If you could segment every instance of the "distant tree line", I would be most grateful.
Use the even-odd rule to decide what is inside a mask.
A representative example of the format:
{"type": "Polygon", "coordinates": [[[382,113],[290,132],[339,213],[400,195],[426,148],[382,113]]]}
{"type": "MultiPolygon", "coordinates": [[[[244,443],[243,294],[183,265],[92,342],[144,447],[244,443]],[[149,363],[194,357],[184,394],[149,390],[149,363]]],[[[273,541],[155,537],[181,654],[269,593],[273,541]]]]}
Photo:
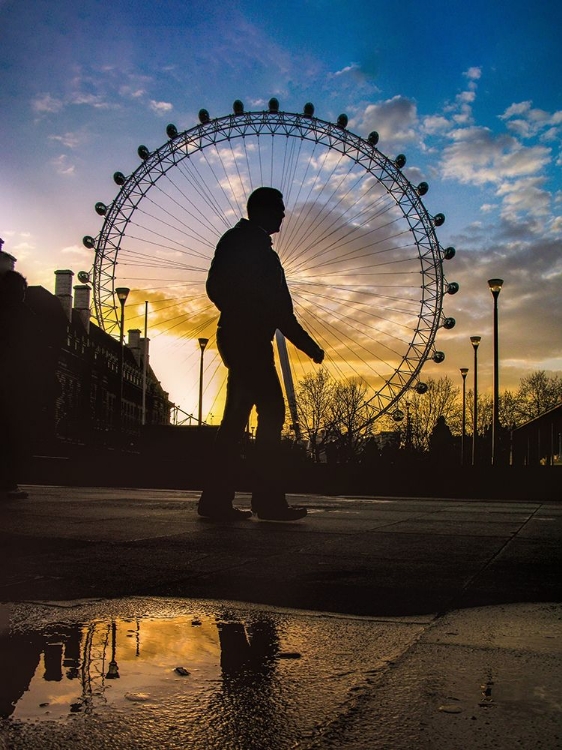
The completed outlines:
{"type": "MultiPolygon", "coordinates": [[[[386,414],[375,421],[373,408],[367,401],[367,386],[359,380],[334,381],[324,367],[305,377],[297,385],[297,400],[301,435],[308,445],[309,454],[317,461],[355,462],[398,449],[418,454],[429,454],[439,446],[440,451],[447,453],[447,444],[460,446],[462,431],[462,389],[447,376],[427,379],[427,393],[419,394],[413,390],[404,394],[390,414],[386,414]],[[400,413],[403,417],[398,422],[394,417],[400,413]]],[[[522,378],[516,391],[507,390],[500,394],[499,421],[504,434],[538,416],[562,402],[562,376],[549,375],[542,369],[522,378]]],[[[492,395],[478,395],[478,437],[484,439],[490,434],[493,415],[492,395]]],[[[473,390],[466,390],[465,433],[471,439],[473,428],[473,390]]]]}

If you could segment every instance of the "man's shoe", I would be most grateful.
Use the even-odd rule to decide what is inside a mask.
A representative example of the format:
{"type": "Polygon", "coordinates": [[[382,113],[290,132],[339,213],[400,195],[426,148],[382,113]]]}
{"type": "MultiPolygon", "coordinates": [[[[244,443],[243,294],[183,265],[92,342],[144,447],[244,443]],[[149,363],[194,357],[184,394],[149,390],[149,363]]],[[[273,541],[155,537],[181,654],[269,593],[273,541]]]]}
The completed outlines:
{"type": "Polygon", "coordinates": [[[291,506],[287,505],[276,508],[258,510],[257,515],[260,520],[271,521],[295,521],[304,518],[307,514],[307,510],[305,507],[291,506]]]}
{"type": "Polygon", "coordinates": [[[207,509],[199,507],[198,510],[198,515],[204,518],[215,521],[229,522],[249,519],[252,515],[252,512],[248,510],[244,510],[233,507],[207,509]]]}

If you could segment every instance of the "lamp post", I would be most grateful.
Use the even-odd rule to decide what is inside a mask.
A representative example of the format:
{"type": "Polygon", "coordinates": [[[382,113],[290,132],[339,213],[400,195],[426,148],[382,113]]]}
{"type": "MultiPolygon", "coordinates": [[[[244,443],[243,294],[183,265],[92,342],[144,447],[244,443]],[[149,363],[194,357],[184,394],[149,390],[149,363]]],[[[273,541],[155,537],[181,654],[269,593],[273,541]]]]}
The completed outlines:
{"type": "Polygon", "coordinates": [[[499,370],[498,347],[498,297],[503,285],[503,280],[497,278],[488,280],[488,284],[494,300],[494,325],[493,338],[494,354],[493,377],[493,409],[492,432],[492,440],[491,465],[497,464],[497,454],[499,427],[499,370]]]}
{"type": "Polygon", "coordinates": [[[112,619],[112,652],[111,659],[108,666],[108,670],[105,676],[107,680],[108,679],[119,679],[120,677],[118,665],[116,661],[116,635],[117,629],[116,622],[112,619]]]}
{"type": "Polygon", "coordinates": [[[209,340],[206,338],[199,338],[198,340],[201,352],[200,359],[200,366],[199,389],[199,395],[198,418],[198,424],[201,428],[202,422],[202,411],[203,389],[203,364],[204,352],[209,340]]]}
{"type": "Polygon", "coordinates": [[[123,417],[122,413],[123,399],[124,364],[124,309],[126,301],[131,289],[124,287],[114,289],[120,303],[121,308],[120,321],[120,333],[119,372],[118,410],[118,427],[121,432],[123,425],[123,417]]]}
{"type": "Polygon", "coordinates": [[[466,429],[466,379],[468,371],[468,368],[464,367],[459,369],[462,377],[463,384],[462,387],[462,426],[461,449],[461,466],[464,466],[465,462],[465,451],[466,429]]]}
{"type": "Polygon", "coordinates": [[[478,396],[477,373],[477,355],[478,347],[481,341],[481,336],[471,336],[470,340],[474,350],[474,390],[473,413],[473,425],[472,448],[472,465],[474,466],[476,462],[477,428],[478,424],[478,396]]]}

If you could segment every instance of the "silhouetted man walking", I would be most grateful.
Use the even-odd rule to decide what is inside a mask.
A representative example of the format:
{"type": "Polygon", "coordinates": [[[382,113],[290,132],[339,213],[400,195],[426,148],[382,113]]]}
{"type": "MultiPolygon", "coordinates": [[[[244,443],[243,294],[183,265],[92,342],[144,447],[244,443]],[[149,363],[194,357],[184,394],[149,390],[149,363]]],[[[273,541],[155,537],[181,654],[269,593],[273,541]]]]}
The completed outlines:
{"type": "Polygon", "coordinates": [[[247,205],[248,219],[242,219],[219,240],[207,280],[207,294],[220,312],[217,333],[217,348],[228,370],[227,393],[223,417],[215,442],[214,465],[198,506],[199,515],[216,520],[235,520],[251,516],[251,512],[233,508],[235,473],[240,444],[254,404],[258,414],[255,446],[258,471],[252,493],[252,510],[260,519],[288,521],[303,518],[307,513],[306,508],[289,506],[279,480],[276,476],[285,410],[282,390],[275,366],[272,340],[277,328],[295,345],[320,365],[325,353],[297,321],[279,257],[272,247],[271,235],[279,232],[285,213],[282,193],[275,189],[261,186],[250,195],[247,205]]]}

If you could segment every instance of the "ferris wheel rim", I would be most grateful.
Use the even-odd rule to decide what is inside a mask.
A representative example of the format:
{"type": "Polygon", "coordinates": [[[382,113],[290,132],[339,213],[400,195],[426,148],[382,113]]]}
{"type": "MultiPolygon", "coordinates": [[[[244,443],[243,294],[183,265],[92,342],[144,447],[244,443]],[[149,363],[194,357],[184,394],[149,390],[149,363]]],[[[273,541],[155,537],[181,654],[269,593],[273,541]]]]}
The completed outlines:
{"type": "MultiPolygon", "coordinates": [[[[123,182],[117,196],[104,212],[104,223],[95,243],[95,257],[93,271],[94,301],[97,320],[102,328],[114,329],[118,324],[115,300],[115,269],[124,231],[145,195],[170,170],[184,160],[212,145],[250,136],[257,137],[261,135],[300,138],[337,151],[344,156],[353,160],[376,179],[394,200],[408,224],[417,248],[422,279],[420,311],[414,336],[393,375],[384,382],[392,395],[388,404],[377,416],[389,410],[402,394],[417,378],[434,345],[437,330],[441,327],[442,301],[446,286],[442,265],[442,250],[436,236],[434,220],[425,207],[417,190],[402,172],[400,167],[367,140],[336,124],[309,115],[287,112],[256,111],[227,115],[198,124],[170,138],[153,152],[139,146],[141,163],[123,182]]],[[[382,388],[373,397],[377,397],[382,388]]]]}

